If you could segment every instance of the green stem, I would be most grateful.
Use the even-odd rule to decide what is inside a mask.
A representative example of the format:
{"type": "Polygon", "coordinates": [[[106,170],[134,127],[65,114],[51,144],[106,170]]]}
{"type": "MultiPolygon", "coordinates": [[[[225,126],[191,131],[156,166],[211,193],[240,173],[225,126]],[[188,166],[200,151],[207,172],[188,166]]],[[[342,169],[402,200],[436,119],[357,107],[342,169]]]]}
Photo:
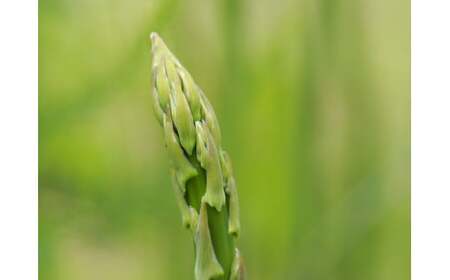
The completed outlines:
{"type": "MultiPolygon", "coordinates": [[[[224,270],[224,276],[218,279],[228,280],[230,276],[232,263],[234,255],[234,241],[232,237],[228,232],[228,211],[227,207],[223,207],[219,213],[215,208],[208,206],[208,223],[211,237],[217,259],[224,270]]],[[[188,203],[200,213],[201,200],[206,190],[206,171],[202,168],[195,156],[191,156],[190,160],[197,170],[199,175],[189,180],[186,185],[186,194],[188,203]]]]}

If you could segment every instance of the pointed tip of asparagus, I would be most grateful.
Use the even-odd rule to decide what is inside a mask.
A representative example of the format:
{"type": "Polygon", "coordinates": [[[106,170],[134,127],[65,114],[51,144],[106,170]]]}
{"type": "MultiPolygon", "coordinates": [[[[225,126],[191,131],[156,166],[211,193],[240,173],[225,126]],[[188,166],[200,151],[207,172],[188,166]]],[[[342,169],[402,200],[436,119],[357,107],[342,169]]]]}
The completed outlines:
{"type": "MultiPolygon", "coordinates": [[[[218,244],[222,250],[215,250],[216,243],[212,240],[221,240],[217,232],[210,231],[207,207],[214,208],[220,213],[224,207],[228,211],[228,234],[233,238],[237,238],[240,226],[238,216],[239,212],[235,184],[231,168],[231,164],[225,152],[221,151],[220,138],[220,129],[213,108],[202,91],[195,83],[189,73],[181,64],[157,32],[150,33],[155,110],[157,117],[164,129],[166,147],[172,160],[174,188],[182,216],[183,225],[191,230],[194,235],[196,252],[195,269],[195,276],[197,280],[224,279],[243,280],[243,266],[237,257],[233,272],[234,278],[230,278],[230,269],[229,258],[233,256],[231,252],[234,247],[234,242],[228,242],[230,246],[218,244]],[[199,175],[203,177],[198,184],[207,186],[204,193],[194,193],[194,197],[201,200],[200,210],[192,207],[190,199],[186,194],[191,187],[196,187],[196,183],[187,188],[188,181],[192,178],[199,175]]],[[[216,221],[215,216],[211,216],[211,221],[216,221]]],[[[223,223],[221,219],[216,223],[223,223]]],[[[223,229],[227,228],[225,223],[223,229]]]]}
{"type": "Polygon", "coordinates": [[[170,53],[170,52],[166,45],[159,35],[155,32],[152,32],[150,35],[150,39],[152,47],[153,56],[154,56],[158,53],[170,53]]]}
{"type": "Polygon", "coordinates": [[[160,41],[161,39],[157,32],[151,32],[150,37],[150,38],[152,45],[155,45],[159,39],[160,41]]]}

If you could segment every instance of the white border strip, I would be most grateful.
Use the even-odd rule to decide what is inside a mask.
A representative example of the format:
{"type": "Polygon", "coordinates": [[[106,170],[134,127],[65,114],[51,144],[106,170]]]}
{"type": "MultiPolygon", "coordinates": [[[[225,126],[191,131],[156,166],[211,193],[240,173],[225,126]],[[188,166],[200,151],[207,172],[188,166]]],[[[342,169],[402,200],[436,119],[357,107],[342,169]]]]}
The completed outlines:
{"type": "Polygon", "coordinates": [[[38,1],[0,1],[0,279],[38,279],[38,225],[37,212],[38,194],[37,190],[38,158],[37,150],[38,124],[38,20],[38,1]]]}
{"type": "Polygon", "coordinates": [[[412,279],[417,280],[440,279],[450,279],[450,171],[450,102],[450,1],[429,0],[425,1],[413,0],[412,7],[412,155],[412,279]]]}
{"type": "MultiPolygon", "coordinates": [[[[450,229],[449,225],[450,215],[450,115],[450,41],[450,2],[433,0],[424,1],[412,0],[412,186],[412,271],[414,280],[443,279],[450,279],[450,229]]],[[[37,1],[0,1],[0,8],[0,160],[0,264],[0,279],[37,279],[37,82],[37,1]]]]}

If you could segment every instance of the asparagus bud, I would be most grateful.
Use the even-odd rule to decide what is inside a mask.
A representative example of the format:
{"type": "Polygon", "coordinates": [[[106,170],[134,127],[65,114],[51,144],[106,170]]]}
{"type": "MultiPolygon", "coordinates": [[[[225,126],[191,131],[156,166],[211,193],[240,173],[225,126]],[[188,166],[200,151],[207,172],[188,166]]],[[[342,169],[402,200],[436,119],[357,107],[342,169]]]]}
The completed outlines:
{"type": "Polygon", "coordinates": [[[236,186],[231,167],[231,163],[226,152],[221,148],[221,137],[220,130],[216,116],[210,103],[200,88],[194,81],[189,73],[171,52],[156,33],[151,33],[153,64],[152,68],[153,76],[153,106],[156,117],[163,129],[166,146],[171,161],[172,171],[171,175],[178,207],[180,208],[183,225],[192,231],[195,245],[195,266],[194,273],[196,280],[220,279],[225,280],[244,280],[244,268],[241,256],[235,244],[240,230],[238,198],[236,186]]]}

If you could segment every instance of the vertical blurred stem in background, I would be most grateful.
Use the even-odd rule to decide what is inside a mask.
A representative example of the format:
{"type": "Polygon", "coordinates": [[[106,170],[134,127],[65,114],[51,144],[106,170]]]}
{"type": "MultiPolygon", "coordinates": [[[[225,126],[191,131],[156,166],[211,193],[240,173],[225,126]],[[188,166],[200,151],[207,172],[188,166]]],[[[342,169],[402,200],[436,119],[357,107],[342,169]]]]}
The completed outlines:
{"type": "MultiPolygon", "coordinates": [[[[351,231],[358,233],[353,236],[342,236],[351,227],[370,228],[379,207],[379,198],[377,184],[379,159],[377,158],[378,138],[375,112],[378,108],[373,96],[372,76],[369,72],[364,32],[364,9],[358,1],[306,1],[302,20],[303,32],[299,37],[304,50],[302,57],[299,83],[300,93],[298,120],[298,153],[296,157],[302,159],[297,174],[301,184],[297,190],[299,203],[297,212],[300,216],[297,220],[297,232],[302,232],[302,237],[292,241],[296,244],[291,256],[298,259],[293,274],[297,276],[300,264],[300,273],[303,277],[319,279],[352,279],[348,272],[371,270],[371,261],[366,261],[364,266],[355,269],[345,268],[345,264],[338,265],[346,252],[354,243],[366,238],[376,238],[376,234],[369,237],[367,232],[351,231]],[[349,118],[348,127],[342,126],[346,121],[339,118],[349,118]],[[339,162],[333,162],[334,154],[347,156],[338,156],[339,162]],[[319,151],[327,151],[325,161],[319,151]],[[311,220],[308,213],[316,213],[315,219],[311,220]],[[321,252],[321,255],[310,255],[313,251],[321,252]],[[332,115],[326,117],[323,112],[332,115]],[[333,172],[341,168],[342,172],[333,172]]],[[[375,246],[361,248],[353,251],[356,258],[368,258],[374,255],[375,246]]],[[[376,240],[363,244],[377,245],[376,240]]]]}
{"type": "MultiPolygon", "coordinates": [[[[245,99],[248,98],[248,91],[245,95],[245,85],[242,79],[242,75],[244,74],[242,53],[243,33],[241,13],[243,1],[237,0],[223,0],[218,5],[219,12],[221,13],[222,22],[221,27],[223,31],[223,57],[224,59],[222,81],[222,93],[217,95],[221,97],[219,104],[223,104],[223,108],[233,108],[234,118],[223,118],[222,126],[225,130],[229,131],[228,135],[236,135],[237,125],[239,124],[234,120],[239,119],[240,114],[243,112],[242,107],[246,105],[245,99]]],[[[227,139],[232,147],[239,147],[236,142],[237,139],[232,138],[227,139]]]]}

